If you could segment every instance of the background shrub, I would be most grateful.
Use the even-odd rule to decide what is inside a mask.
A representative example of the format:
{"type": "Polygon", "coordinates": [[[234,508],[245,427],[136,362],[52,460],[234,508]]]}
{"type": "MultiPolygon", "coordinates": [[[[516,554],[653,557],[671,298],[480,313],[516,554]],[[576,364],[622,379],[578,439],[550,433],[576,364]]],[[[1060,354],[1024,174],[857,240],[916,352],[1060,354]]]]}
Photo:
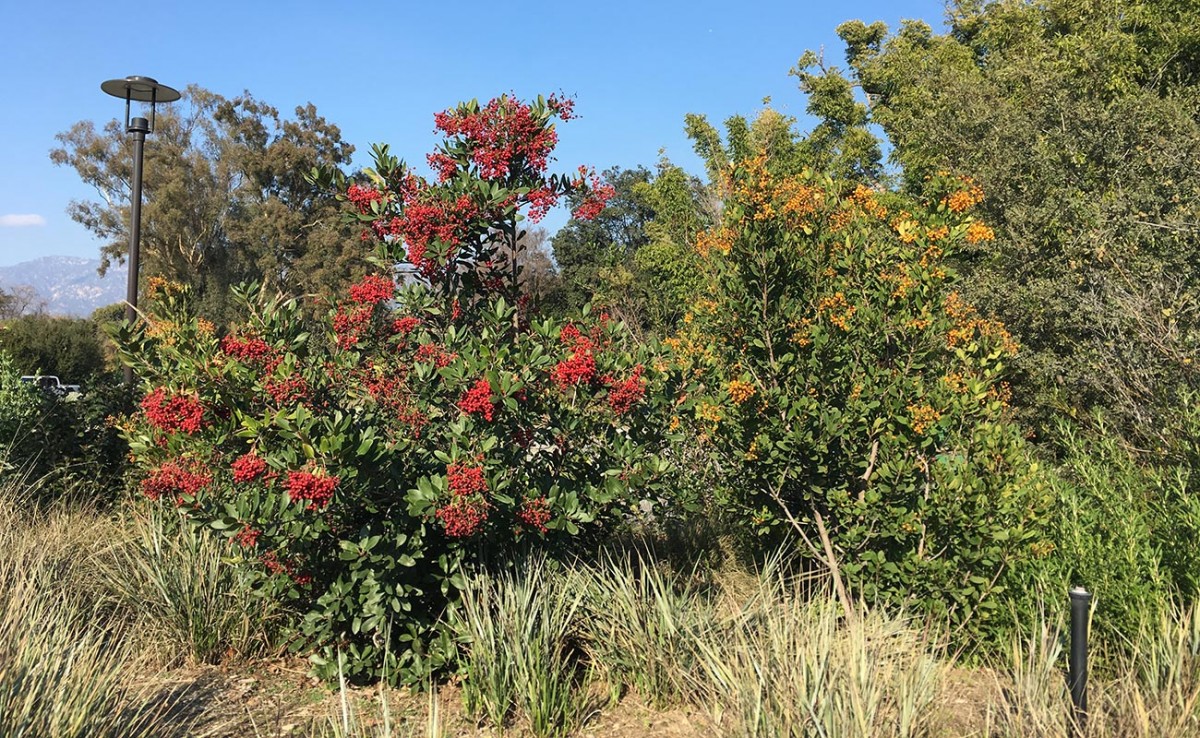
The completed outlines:
{"type": "Polygon", "coordinates": [[[102,337],[96,323],[86,319],[73,319],[37,314],[7,320],[0,327],[0,349],[8,353],[21,375],[56,375],[65,384],[75,384],[88,387],[104,375],[107,368],[104,354],[102,337]]]}
{"type": "Polygon", "coordinates": [[[0,476],[14,476],[35,482],[41,497],[49,499],[71,494],[107,502],[112,501],[124,487],[128,447],[114,423],[116,417],[131,410],[133,390],[118,383],[115,377],[95,377],[83,392],[64,395],[38,390],[34,385],[20,381],[20,369],[0,350],[0,476]]]}
{"type": "Polygon", "coordinates": [[[1000,598],[1016,570],[1047,550],[1041,527],[1050,487],[1009,415],[1004,363],[1018,348],[1002,325],[980,315],[954,291],[954,273],[945,260],[964,242],[990,239],[990,229],[967,214],[983,195],[968,181],[945,176],[934,200],[924,205],[887,197],[861,186],[848,192],[840,183],[806,174],[777,174],[766,154],[741,160],[728,169],[724,222],[699,239],[710,271],[709,295],[696,301],[679,335],[667,341],[691,384],[684,415],[700,442],[712,450],[727,493],[712,502],[726,507],[735,528],[755,533],[770,548],[790,534],[803,555],[830,568],[866,601],[913,605],[954,623],[958,634],[976,637],[996,628],[1004,609],[1000,598]]]}
{"type": "MultiPolygon", "coordinates": [[[[1093,631],[1109,657],[1127,653],[1134,633],[1152,626],[1180,607],[1194,602],[1200,587],[1200,500],[1194,495],[1196,468],[1188,462],[1150,464],[1136,451],[1125,446],[1102,417],[1096,417],[1082,429],[1064,422],[1056,432],[1066,453],[1054,481],[1055,513],[1048,518],[1048,538],[1055,548],[1033,571],[1026,598],[1015,598],[1028,619],[1038,611],[1032,597],[1056,598],[1070,586],[1082,585],[1095,595],[1093,631]]],[[[1187,419],[1190,408],[1185,406],[1179,417],[1187,419]]]]}

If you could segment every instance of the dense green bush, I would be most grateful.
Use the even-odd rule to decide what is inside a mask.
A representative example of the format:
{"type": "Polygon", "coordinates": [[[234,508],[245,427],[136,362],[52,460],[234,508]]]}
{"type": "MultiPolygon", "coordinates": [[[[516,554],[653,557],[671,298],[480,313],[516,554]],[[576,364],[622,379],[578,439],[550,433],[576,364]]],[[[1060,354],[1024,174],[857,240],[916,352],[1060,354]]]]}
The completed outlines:
{"type": "Polygon", "coordinates": [[[465,584],[464,565],[555,545],[616,514],[634,491],[654,490],[667,467],[657,454],[663,423],[655,411],[664,381],[621,324],[600,313],[565,322],[535,320],[516,291],[521,282],[518,249],[522,208],[536,216],[566,192],[584,195],[577,212],[585,216],[601,208],[607,191],[584,178],[543,175],[555,139],[551,118],[569,118],[570,103],[553,99],[528,105],[502,97],[481,108],[473,102],[437,116],[448,141],[430,158],[440,176],[436,184],[423,181],[379,147],[371,187],[351,183],[345,193],[387,265],[407,260],[410,285],[398,293],[391,274],[369,275],[336,300],[323,324],[306,325],[300,304],[242,295],[252,320],[219,336],[212,325],[190,316],[184,296],[160,296],[159,310],[122,339],[149,391],[126,431],[143,476],[142,491],[227,534],[236,554],[268,594],[292,598],[305,615],[299,643],[314,647],[319,672],[416,680],[443,666],[454,650],[440,617],[465,584]]]}
{"type": "Polygon", "coordinates": [[[55,317],[44,315],[27,315],[7,321],[0,327],[0,349],[9,354],[21,375],[57,375],[63,383],[89,386],[103,377],[106,369],[101,337],[96,324],[90,320],[55,317]]]}
{"type": "Polygon", "coordinates": [[[718,476],[728,492],[723,500],[737,529],[756,533],[773,547],[782,535],[795,536],[803,554],[833,569],[856,595],[870,602],[909,604],[952,622],[965,643],[996,631],[1006,612],[1002,596],[1016,571],[1047,550],[1041,529],[1050,488],[1008,412],[1004,362],[1018,349],[1001,324],[981,316],[954,291],[954,276],[945,259],[965,242],[990,239],[990,228],[966,215],[983,195],[967,181],[942,177],[930,205],[899,201],[861,186],[846,198],[841,184],[807,175],[778,175],[766,155],[745,159],[729,169],[723,223],[699,240],[711,271],[710,294],[693,305],[687,330],[668,342],[693,380],[687,402],[696,433],[715,452],[718,476]]]}
{"type": "Polygon", "coordinates": [[[1085,420],[1094,409],[1104,411],[1109,428],[1154,456],[1174,452],[1170,425],[1182,391],[1200,389],[1196,360],[1200,348],[1200,243],[1196,230],[1200,215],[1200,57],[1200,3],[1173,0],[1116,0],[1108,4],[1079,0],[951,0],[944,33],[919,20],[905,21],[891,34],[883,23],[847,22],[836,29],[845,42],[851,81],[831,68],[829,77],[873,93],[869,119],[886,132],[907,193],[923,193],[927,175],[943,169],[972,175],[989,195],[980,208],[996,231],[996,241],[962,250],[963,295],[1005,322],[1024,347],[1012,363],[1016,403],[1044,440],[1053,441],[1054,420],[1064,411],[1085,420]]]}
{"type": "Polygon", "coordinates": [[[40,416],[41,400],[38,389],[33,385],[20,380],[20,373],[7,353],[0,351],[0,466],[0,471],[7,471],[24,463],[28,452],[24,440],[36,426],[40,416]]]}
{"type": "MultiPolygon", "coordinates": [[[[1200,590],[1200,498],[1196,495],[1200,469],[1194,460],[1151,464],[1123,443],[1101,415],[1084,430],[1064,423],[1058,431],[1065,453],[1055,485],[1055,514],[1049,518],[1049,538],[1055,550],[1040,563],[1028,593],[1056,601],[1071,585],[1084,585],[1095,597],[1094,631],[1107,654],[1125,651],[1133,634],[1169,615],[1179,604],[1193,603],[1200,590]]],[[[1185,403],[1180,409],[1180,442],[1195,444],[1200,435],[1200,415],[1195,404],[1185,403]]]]}
{"type": "Polygon", "coordinates": [[[19,369],[0,351],[0,474],[16,474],[32,481],[42,497],[56,497],[67,493],[80,494],[99,501],[111,501],[122,488],[126,467],[127,446],[112,422],[115,417],[130,410],[132,391],[109,377],[97,379],[83,392],[66,396],[39,390],[35,385],[20,381],[19,369]]]}

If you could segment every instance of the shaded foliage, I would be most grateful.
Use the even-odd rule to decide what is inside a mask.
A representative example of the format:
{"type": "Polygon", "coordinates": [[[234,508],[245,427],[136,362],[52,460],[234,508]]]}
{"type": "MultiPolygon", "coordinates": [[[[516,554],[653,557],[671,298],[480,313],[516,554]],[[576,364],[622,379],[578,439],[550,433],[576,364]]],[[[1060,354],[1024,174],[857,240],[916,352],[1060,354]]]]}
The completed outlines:
{"type": "Polygon", "coordinates": [[[552,239],[555,260],[559,266],[565,303],[575,309],[590,301],[616,313],[633,328],[659,334],[676,324],[700,285],[700,268],[694,245],[697,234],[711,221],[713,208],[709,194],[701,182],[664,158],[653,173],[643,167],[635,170],[607,170],[604,180],[616,190],[607,207],[592,221],[571,220],[552,239]]]}
{"type": "Polygon", "coordinates": [[[974,176],[989,195],[981,207],[998,238],[963,253],[964,290],[985,310],[1004,319],[1024,346],[1013,366],[1018,372],[1016,400],[1043,429],[1056,411],[1088,417],[1090,409],[1102,408],[1126,440],[1159,453],[1177,454],[1173,409],[1184,389],[1198,386],[1195,357],[1200,350],[1200,89],[1196,70],[1200,5],[1172,0],[1045,0],[1033,3],[1004,0],[996,2],[962,1],[951,4],[949,33],[936,35],[924,22],[907,22],[891,36],[881,24],[846,23],[839,27],[854,78],[874,96],[871,118],[886,130],[907,193],[922,194],[931,175],[943,170],[974,176]]]}
{"type": "Polygon", "coordinates": [[[28,315],[0,323],[0,349],[8,354],[22,375],[56,375],[65,384],[90,385],[101,378],[106,368],[102,337],[95,323],[91,320],[54,317],[46,315],[28,315]]]}

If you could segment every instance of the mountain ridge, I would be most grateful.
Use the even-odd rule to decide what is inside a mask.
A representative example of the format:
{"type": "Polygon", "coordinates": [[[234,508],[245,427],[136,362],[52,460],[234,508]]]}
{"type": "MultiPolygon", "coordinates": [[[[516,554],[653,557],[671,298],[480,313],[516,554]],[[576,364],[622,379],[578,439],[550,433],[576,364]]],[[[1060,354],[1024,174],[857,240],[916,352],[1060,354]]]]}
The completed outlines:
{"type": "Polygon", "coordinates": [[[101,260],[74,256],[51,255],[39,257],[13,265],[0,267],[0,289],[10,291],[20,288],[31,288],[35,296],[30,309],[40,308],[48,314],[70,317],[87,317],[98,308],[122,301],[125,296],[127,269],[125,265],[112,264],[103,278],[97,273],[101,260]]]}

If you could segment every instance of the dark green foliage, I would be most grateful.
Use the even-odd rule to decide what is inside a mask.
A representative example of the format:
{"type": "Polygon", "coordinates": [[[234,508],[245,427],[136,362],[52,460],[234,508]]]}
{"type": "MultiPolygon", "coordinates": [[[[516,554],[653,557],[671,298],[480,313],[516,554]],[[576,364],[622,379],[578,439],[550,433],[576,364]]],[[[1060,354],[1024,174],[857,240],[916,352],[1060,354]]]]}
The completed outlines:
{"type": "Polygon", "coordinates": [[[616,313],[632,327],[653,333],[664,333],[680,320],[701,284],[701,269],[694,249],[696,236],[711,221],[712,199],[700,181],[663,158],[654,174],[643,168],[632,170],[613,169],[605,173],[606,182],[615,187],[616,195],[594,221],[571,220],[552,240],[554,255],[560,271],[565,305],[577,308],[590,301],[616,313]]]}
{"type": "Polygon", "coordinates": [[[105,352],[110,349],[93,320],[29,315],[9,320],[0,325],[0,374],[0,394],[7,398],[0,405],[0,474],[20,474],[33,482],[40,495],[49,499],[72,493],[107,503],[123,490],[127,448],[113,424],[114,419],[132,409],[132,393],[109,368],[105,352]],[[18,378],[27,375],[56,375],[62,384],[79,386],[82,391],[69,393],[40,390],[18,378]]]}
{"type": "Polygon", "coordinates": [[[82,392],[66,396],[37,389],[34,385],[20,381],[17,365],[0,350],[0,478],[16,475],[29,480],[39,496],[49,499],[72,493],[94,502],[110,502],[123,490],[128,448],[113,423],[114,417],[130,412],[133,407],[132,391],[111,377],[91,376],[82,392]]]}
{"type": "Polygon", "coordinates": [[[101,340],[96,324],[90,320],[55,317],[44,315],[28,315],[0,323],[0,349],[12,358],[15,368],[22,375],[56,375],[66,384],[90,385],[102,375],[105,369],[105,363],[101,340]]]}
{"type": "Polygon", "coordinates": [[[1177,436],[1164,432],[1182,391],[1199,383],[1194,359],[1200,351],[1200,94],[1197,61],[1200,4],[1170,0],[1047,0],[1032,2],[1005,1],[952,3],[950,33],[938,36],[922,22],[906,22],[897,33],[884,39],[881,26],[852,21],[839,27],[856,80],[874,96],[871,118],[887,132],[908,193],[922,193],[928,176],[944,169],[975,178],[988,196],[981,209],[998,238],[963,254],[964,291],[986,311],[1003,319],[1024,346],[1016,361],[1016,401],[1044,431],[1057,411],[1087,418],[1091,409],[1105,409],[1115,431],[1133,443],[1158,454],[1178,455],[1177,436]]]}
{"type": "Polygon", "coordinates": [[[0,470],[5,470],[22,462],[27,453],[16,447],[16,443],[36,425],[40,412],[40,393],[34,385],[20,381],[20,373],[8,355],[0,351],[0,443],[3,447],[0,451],[0,470]]]}
{"type": "Polygon", "coordinates": [[[629,170],[614,168],[603,172],[604,181],[615,188],[616,193],[597,218],[589,221],[573,218],[553,237],[551,242],[555,261],[562,279],[567,305],[574,310],[589,302],[598,291],[602,282],[601,270],[610,263],[622,263],[649,241],[644,229],[654,216],[650,207],[639,198],[634,187],[650,180],[652,174],[644,168],[629,170]]]}
{"type": "MultiPolygon", "coordinates": [[[[1181,420],[1188,425],[1193,450],[1191,458],[1171,464],[1148,465],[1128,449],[1100,415],[1092,420],[1090,431],[1083,433],[1065,424],[1056,430],[1064,450],[1064,461],[1055,484],[1055,514],[1048,519],[1054,549],[1041,562],[1026,595],[1057,599],[1067,586],[1082,585],[1095,594],[1096,612],[1092,622],[1102,654],[1121,653],[1140,627],[1153,623],[1178,602],[1194,602],[1200,587],[1200,498],[1195,494],[1200,478],[1200,457],[1195,455],[1196,438],[1200,438],[1200,406],[1193,395],[1180,410],[1181,420]]],[[[1037,602],[1023,601],[1028,612],[1036,612],[1037,602]]]]}

